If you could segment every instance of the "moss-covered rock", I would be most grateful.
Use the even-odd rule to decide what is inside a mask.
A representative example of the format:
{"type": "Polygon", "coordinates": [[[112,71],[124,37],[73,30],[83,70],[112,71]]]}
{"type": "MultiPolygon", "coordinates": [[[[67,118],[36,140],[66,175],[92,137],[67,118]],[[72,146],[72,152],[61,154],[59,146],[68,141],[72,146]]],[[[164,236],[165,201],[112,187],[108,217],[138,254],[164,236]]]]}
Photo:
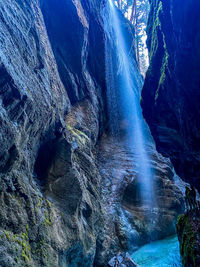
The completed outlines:
{"type": "Polygon", "coordinates": [[[100,189],[99,185],[100,177],[94,155],[94,149],[99,135],[103,130],[103,118],[105,113],[103,98],[105,81],[104,68],[104,48],[103,27],[100,17],[100,2],[95,0],[89,1],[50,1],[15,0],[11,1],[0,1],[0,150],[0,266],[8,267],[41,266],[66,266],[69,262],[78,266],[92,266],[95,255],[97,237],[102,224],[102,213],[100,203],[100,189]],[[67,116],[75,117],[75,126],[65,122],[67,116]],[[73,257],[66,256],[69,251],[74,251],[73,257]]]}
{"type": "Polygon", "coordinates": [[[178,237],[180,244],[180,250],[182,258],[183,266],[186,267],[195,267],[200,266],[200,221],[199,214],[197,215],[194,213],[186,213],[188,214],[179,215],[177,222],[177,229],[178,237]]]}
{"type": "Polygon", "coordinates": [[[149,125],[157,146],[158,151],[170,158],[178,175],[186,181],[195,185],[197,189],[200,189],[199,176],[199,167],[200,161],[198,156],[200,149],[200,126],[199,122],[200,112],[199,108],[200,96],[199,90],[200,78],[199,74],[200,68],[200,55],[199,51],[200,33],[200,19],[198,11],[200,8],[200,1],[194,1],[182,0],[180,5],[180,1],[176,0],[172,1],[162,0],[150,0],[151,6],[147,30],[148,38],[147,42],[150,56],[150,66],[147,72],[142,93],[142,102],[143,114],[149,125]]]}

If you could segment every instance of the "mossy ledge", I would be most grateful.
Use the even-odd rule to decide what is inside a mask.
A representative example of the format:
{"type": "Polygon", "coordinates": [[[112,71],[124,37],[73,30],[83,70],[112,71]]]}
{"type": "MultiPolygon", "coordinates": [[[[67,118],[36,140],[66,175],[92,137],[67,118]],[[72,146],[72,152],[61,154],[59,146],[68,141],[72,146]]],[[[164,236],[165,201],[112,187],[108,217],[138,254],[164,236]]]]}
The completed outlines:
{"type": "Polygon", "coordinates": [[[19,262],[20,257],[22,260],[21,264],[24,266],[32,263],[31,252],[31,247],[29,243],[28,233],[28,229],[29,227],[27,224],[27,231],[19,234],[14,234],[11,232],[6,230],[0,231],[0,238],[1,240],[5,239],[11,244],[15,251],[15,256],[16,254],[15,260],[16,266],[19,262]],[[24,260],[24,264],[23,262],[24,260]]]}
{"type": "Polygon", "coordinates": [[[199,215],[194,212],[193,213],[189,213],[180,215],[178,216],[177,225],[177,229],[178,237],[180,244],[180,251],[182,258],[183,267],[195,267],[200,266],[200,257],[199,253],[200,249],[200,220],[199,215]]]}

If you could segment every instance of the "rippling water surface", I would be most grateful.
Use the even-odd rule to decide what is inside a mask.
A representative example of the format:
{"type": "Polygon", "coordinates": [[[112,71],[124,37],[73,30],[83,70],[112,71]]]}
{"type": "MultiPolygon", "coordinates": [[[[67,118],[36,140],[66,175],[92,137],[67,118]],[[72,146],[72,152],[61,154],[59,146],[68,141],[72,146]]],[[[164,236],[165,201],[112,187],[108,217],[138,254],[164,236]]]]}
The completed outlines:
{"type": "Polygon", "coordinates": [[[133,252],[132,257],[137,264],[141,267],[180,267],[182,266],[180,256],[179,248],[179,244],[178,240],[176,236],[174,236],[166,239],[150,243],[142,247],[134,253],[133,252]]]}

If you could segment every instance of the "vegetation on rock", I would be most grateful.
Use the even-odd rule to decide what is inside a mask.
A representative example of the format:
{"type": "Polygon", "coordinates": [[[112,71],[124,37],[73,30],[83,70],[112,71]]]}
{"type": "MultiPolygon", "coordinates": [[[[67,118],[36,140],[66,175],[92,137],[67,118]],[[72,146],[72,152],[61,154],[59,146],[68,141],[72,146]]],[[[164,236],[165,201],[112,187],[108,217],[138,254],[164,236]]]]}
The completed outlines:
{"type": "Polygon", "coordinates": [[[177,222],[177,230],[178,236],[180,243],[180,251],[182,256],[183,266],[186,267],[195,267],[199,266],[200,262],[200,253],[199,255],[200,247],[200,223],[199,212],[192,212],[180,215],[179,216],[177,222]]]}

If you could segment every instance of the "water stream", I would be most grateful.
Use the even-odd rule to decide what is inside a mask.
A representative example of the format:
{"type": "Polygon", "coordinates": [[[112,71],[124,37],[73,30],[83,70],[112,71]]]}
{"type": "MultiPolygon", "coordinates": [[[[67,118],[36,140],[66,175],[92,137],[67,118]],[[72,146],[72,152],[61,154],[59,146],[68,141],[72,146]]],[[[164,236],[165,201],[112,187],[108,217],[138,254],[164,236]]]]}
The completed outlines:
{"type": "Polygon", "coordinates": [[[132,257],[135,261],[140,267],[180,267],[182,266],[180,256],[179,248],[179,244],[178,240],[176,236],[174,236],[165,239],[150,243],[142,247],[134,253],[133,252],[132,257]]]}

